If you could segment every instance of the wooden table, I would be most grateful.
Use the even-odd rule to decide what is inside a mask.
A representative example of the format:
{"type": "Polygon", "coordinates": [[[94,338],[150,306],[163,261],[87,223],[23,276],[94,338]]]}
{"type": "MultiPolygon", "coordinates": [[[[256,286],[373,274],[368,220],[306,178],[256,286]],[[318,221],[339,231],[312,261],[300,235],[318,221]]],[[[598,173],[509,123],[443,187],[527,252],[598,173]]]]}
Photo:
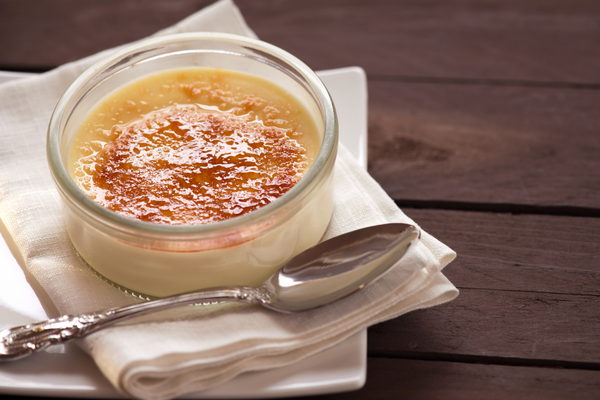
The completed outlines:
{"type": "MultiPolygon", "coordinates": [[[[549,399],[600,399],[600,3],[592,1],[472,1],[312,0],[296,1],[238,0],[238,7],[259,37],[295,54],[315,70],[357,65],[367,70],[369,90],[369,172],[408,215],[458,252],[458,258],[446,270],[446,275],[462,292],[452,303],[409,314],[368,329],[368,376],[365,388],[355,392],[316,397],[326,399],[549,399]]],[[[110,0],[82,2],[78,0],[0,0],[0,69],[18,71],[43,71],[108,47],[138,39],[170,25],[211,2],[196,0],[110,0]]]]}

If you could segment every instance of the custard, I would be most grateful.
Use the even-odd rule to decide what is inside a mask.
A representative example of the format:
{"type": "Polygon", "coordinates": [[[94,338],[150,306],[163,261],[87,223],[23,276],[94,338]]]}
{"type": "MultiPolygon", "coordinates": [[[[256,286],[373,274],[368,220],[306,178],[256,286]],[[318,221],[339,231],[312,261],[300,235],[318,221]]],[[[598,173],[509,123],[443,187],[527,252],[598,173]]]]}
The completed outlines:
{"type": "Polygon", "coordinates": [[[70,173],[75,182],[96,202],[120,214],[150,222],[170,224],[191,224],[217,222],[253,211],[273,201],[291,189],[300,179],[316,158],[320,143],[314,122],[296,99],[277,86],[259,78],[237,72],[215,69],[195,68],[162,72],[138,80],[116,91],[101,102],[85,119],[75,136],[69,154],[70,173]]]}

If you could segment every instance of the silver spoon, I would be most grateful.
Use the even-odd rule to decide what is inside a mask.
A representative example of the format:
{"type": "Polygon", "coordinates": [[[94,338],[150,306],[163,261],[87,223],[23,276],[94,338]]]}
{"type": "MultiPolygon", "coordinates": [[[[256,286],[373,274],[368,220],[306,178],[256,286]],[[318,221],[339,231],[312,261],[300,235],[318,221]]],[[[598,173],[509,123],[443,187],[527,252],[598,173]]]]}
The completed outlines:
{"type": "Polygon", "coordinates": [[[260,305],[279,312],[290,313],[317,308],[338,300],[370,284],[399,262],[408,249],[420,236],[419,230],[412,225],[400,224],[387,224],[362,229],[347,233],[323,242],[297,255],[259,287],[236,286],[215,288],[172,296],[133,305],[90,314],[70,315],[4,330],[0,334],[0,361],[16,360],[53,345],[81,337],[127,319],[184,305],[218,301],[236,301],[260,305]]]}

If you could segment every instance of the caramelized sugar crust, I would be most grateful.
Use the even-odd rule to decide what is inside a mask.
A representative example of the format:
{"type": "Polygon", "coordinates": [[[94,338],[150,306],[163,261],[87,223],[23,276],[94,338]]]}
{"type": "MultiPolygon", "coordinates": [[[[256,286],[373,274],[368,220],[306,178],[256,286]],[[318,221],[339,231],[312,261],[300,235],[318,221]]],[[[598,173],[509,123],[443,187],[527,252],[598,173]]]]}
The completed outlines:
{"type": "Polygon", "coordinates": [[[293,130],[264,125],[251,114],[241,115],[202,108],[197,105],[174,105],[147,114],[124,125],[115,125],[110,132],[111,140],[100,150],[82,163],[79,175],[82,188],[101,205],[127,216],[150,222],[172,224],[191,224],[215,222],[248,213],[271,202],[285,193],[299,181],[307,166],[305,148],[292,138],[293,130]]]}

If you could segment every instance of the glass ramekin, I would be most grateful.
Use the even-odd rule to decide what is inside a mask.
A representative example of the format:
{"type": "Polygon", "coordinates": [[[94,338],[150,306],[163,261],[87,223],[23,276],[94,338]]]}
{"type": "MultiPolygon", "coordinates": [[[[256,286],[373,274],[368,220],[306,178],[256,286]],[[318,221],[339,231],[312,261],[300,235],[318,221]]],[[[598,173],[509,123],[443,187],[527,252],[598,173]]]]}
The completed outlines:
{"type": "Polygon", "coordinates": [[[146,39],[119,51],[85,71],[67,90],[58,103],[50,122],[47,143],[47,153],[50,169],[63,201],[67,231],[75,248],[83,260],[101,276],[121,289],[141,297],[158,297],[210,287],[228,285],[258,285],[294,255],[315,244],[320,240],[330,220],[333,208],[333,192],[332,173],[337,151],[338,127],[334,104],[324,85],[312,70],[292,55],[270,44],[236,35],[213,33],[186,33],[146,39]],[[145,222],[120,215],[100,205],[87,196],[72,180],[67,170],[67,153],[77,127],[93,107],[107,95],[123,85],[143,76],[165,70],[186,67],[210,67],[243,72],[269,80],[295,96],[311,115],[320,131],[321,147],[315,162],[298,184],[274,202],[247,214],[215,223],[192,225],[170,225],[145,222]]]}

